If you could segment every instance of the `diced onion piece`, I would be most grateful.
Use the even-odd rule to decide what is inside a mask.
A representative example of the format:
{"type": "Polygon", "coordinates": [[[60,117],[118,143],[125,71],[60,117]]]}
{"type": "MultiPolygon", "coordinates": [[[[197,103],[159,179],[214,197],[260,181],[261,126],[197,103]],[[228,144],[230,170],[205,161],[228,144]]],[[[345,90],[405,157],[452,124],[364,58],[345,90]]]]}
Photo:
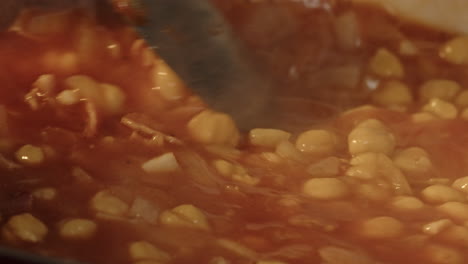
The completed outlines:
{"type": "Polygon", "coordinates": [[[169,152],[151,159],[147,161],[142,165],[142,169],[146,172],[151,173],[164,173],[177,171],[180,167],[175,156],[172,152],[169,152]]]}

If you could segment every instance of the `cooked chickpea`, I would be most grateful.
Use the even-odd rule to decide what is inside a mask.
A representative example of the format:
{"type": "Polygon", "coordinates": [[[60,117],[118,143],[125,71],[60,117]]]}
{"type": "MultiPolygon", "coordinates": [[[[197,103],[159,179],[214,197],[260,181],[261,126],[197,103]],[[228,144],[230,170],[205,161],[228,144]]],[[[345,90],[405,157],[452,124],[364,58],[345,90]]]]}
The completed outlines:
{"type": "Polygon", "coordinates": [[[61,225],[60,230],[60,235],[64,238],[73,240],[88,239],[92,237],[96,231],[97,227],[96,223],[90,220],[86,219],[71,219],[66,221],[61,225]]]}
{"type": "Polygon", "coordinates": [[[412,147],[405,149],[396,154],[393,160],[395,165],[408,175],[420,175],[426,173],[430,171],[432,167],[432,163],[427,152],[423,149],[418,147],[412,147]]]}
{"type": "Polygon", "coordinates": [[[201,210],[194,206],[189,204],[184,204],[186,205],[181,205],[174,208],[170,210],[164,211],[160,216],[160,221],[163,225],[175,227],[182,227],[198,229],[208,231],[211,229],[209,225],[208,221],[205,215],[201,210]]]}
{"type": "Polygon", "coordinates": [[[391,160],[383,154],[373,153],[369,152],[369,153],[358,154],[358,155],[351,159],[350,163],[351,167],[345,172],[347,176],[353,177],[364,180],[368,180],[377,177],[379,174],[380,169],[379,169],[381,162],[388,162],[391,160]]]}
{"type": "Polygon", "coordinates": [[[42,200],[49,201],[55,199],[57,195],[57,192],[55,188],[51,188],[50,187],[46,188],[41,188],[34,191],[32,195],[36,198],[42,200]]]}
{"type": "Polygon", "coordinates": [[[325,130],[309,130],[299,135],[296,141],[296,148],[303,152],[311,154],[322,155],[327,155],[333,153],[336,147],[337,141],[336,136],[332,132],[325,130]]]}
{"type": "Polygon", "coordinates": [[[21,163],[28,166],[35,166],[39,165],[43,163],[45,159],[45,156],[43,151],[41,147],[39,147],[31,145],[25,145],[16,151],[15,155],[17,160],[21,163]]]}
{"type": "Polygon", "coordinates": [[[126,99],[126,95],[125,94],[121,89],[121,88],[111,84],[110,84],[103,83],[99,85],[102,95],[101,101],[102,101],[101,107],[105,112],[107,114],[117,114],[123,111],[123,107],[126,99]]]}
{"type": "Polygon", "coordinates": [[[462,202],[466,200],[463,194],[452,188],[448,186],[438,184],[436,185],[432,185],[422,190],[421,195],[424,200],[429,203],[439,204],[442,203],[455,201],[462,202]]]}
{"type": "Polygon", "coordinates": [[[440,48],[439,53],[440,57],[453,64],[468,64],[468,37],[461,36],[452,39],[446,43],[440,48]]]}
{"type": "Polygon", "coordinates": [[[408,105],[413,101],[413,97],[411,93],[410,88],[405,84],[401,82],[397,81],[390,81],[384,85],[371,95],[374,102],[380,105],[388,107],[395,106],[408,105]]]}
{"type": "Polygon", "coordinates": [[[48,229],[39,219],[28,213],[12,216],[8,221],[3,228],[3,233],[7,239],[19,240],[27,242],[36,243],[40,242],[44,239],[48,232],[48,229]]]}
{"type": "Polygon", "coordinates": [[[468,246],[468,229],[466,226],[452,225],[454,224],[450,225],[441,232],[439,236],[441,240],[454,244],[461,246],[466,247],[468,246]]]}
{"type": "Polygon", "coordinates": [[[394,218],[386,216],[378,217],[369,219],[363,222],[360,227],[360,233],[363,237],[371,239],[381,239],[394,238],[399,236],[403,234],[404,228],[403,224],[398,220],[394,218]]]}
{"type": "Polygon", "coordinates": [[[424,83],[420,88],[419,92],[421,100],[425,102],[437,98],[446,101],[451,101],[461,89],[461,86],[456,82],[451,80],[439,79],[433,79],[435,80],[430,80],[424,83]]]}
{"type": "Polygon", "coordinates": [[[209,110],[205,110],[191,119],[187,126],[189,132],[195,141],[205,144],[210,145],[224,145],[235,146],[239,143],[240,136],[239,132],[232,118],[225,114],[209,110]]]}
{"type": "Polygon", "coordinates": [[[429,235],[436,235],[440,233],[446,229],[455,224],[449,219],[442,219],[440,220],[435,221],[425,224],[422,228],[422,232],[429,235]]]}
{"type": "Polygon", "coordinates": [[[468,176],[466,177],[462,177],[457,179],[453,182],[452,187],[466,194],[468,194],[468,176]]]}
{"type": "Polygon", "coordinates": [[[408,196],[398,196],[393,198],[390,202],[391,207],[396,210],[405,212],[410,211],[416,211],[421,209],[425,206],[423,202],[417,198],[416,197],[408,196]]]}
{"type": "Polygon", "coordinates": [[[397,56],[396,56],[388,50],[384,48],[380,48],[370,60],[369,65],[371,71],[375,74],[381,77],[390,78],[400,78],[404,76],[404,69],[402,64],[397,56]]]}
{"type": "Polygon", "coordinates": [[[181,79],[177,75],[167,64],[164,60],[158,59],[152,73],[154,87],[157,89],[166,100],[177,100],[184,97],[186,94],[185,86],[181,79]]]}
{"type": "Polygon", "coordinates": [[[450,201],[452,202],[447,202],[437,207],[439,211],[440,211],[455,220],[466,221],[468,221],[468,204],[462,203],[463,202],[450,201]]]}
{"type": "Polygon", "coordinates": [[[411,115],[411,118],[414,123],[423,123],[435,120],[437,119],[437,117],[430,113],[426,112],[419,112],[411,115]]]}
{"type": "Polygon", "coordinates": [[[290,138],[291,134],[285,131],[276,129],[264,129],[258,128],[256,129],[252,129],[249,133],[249,139],[251,144],[255,146],[265,147],[269,147],[273,148],[277,146],[280,142],[287,140],[290,138]]]}
{"type": "Polygon", "coordinates": [[[170,261],[171,259],[170,255],[164,251],[145,241],[140,241],[136,242],[130,243],[129,250],[130,255],[133,260],[142,261],[158,261],[155,263],[165,263],[170,261]]]}
{"type": "Polygon", "coordinates": [[[349,187],[344,182],[339,179],[335,178],[314,178],[305,182],[303,186],[303,192],[306,196],[317,199],[324,200],[340,199],[348,195],[349,191],[349,187]]]}
{"type": "Polygon", "coordinates": [[[282,158],[289,159],[297,161],[301,161],[303,159],[302,154],[291,142],[287,141],[282,141],[282,142],[278,144],[275,150],[276,154],[282,158]]]}
{"type": "Polygon", "coordinates": [[[114,216],[122,216],[126,214],[129,208],[128,204],[123,201],[117,197],[113,195],[107,191],[101,191],[94,196],[91,201],[91,207],[97,212],[106,214],[114,216]]]}
{"type": "Polygon", "coordinates": [[[367,152],[372,152],[388,154],[392,153],[395,146],[395,138],[388,128],[383,125],[381,121],[374,119],[369,119],[362,122],[355,127],[348,136],[349,152],[354,155],[367,152]]]}
{"type": "Polygon", "coordinates": [[[442,119],[454,119],[457,117],[458,111],[456,107],[452,104],[446,101],[436,98],[434,98],[429,101],[422,109],[425,111],[430,113],[442,119]]]}
{"type": "Polygon", "coordinates": [[[461,264],[465,263],[463,254],[459,251],[453,248],[446,246],[435,244],[431,244],[426,246],[424,250],[425,256],[429,263],[438,264],[461,264]]]}
{"type": "Polygon", "coordinates": [[[465,91],[460,92],[456,98],[455,101],[455,105],[460,108],[464,108],[468,107],[468,90],[463,90],[465,91]]]}

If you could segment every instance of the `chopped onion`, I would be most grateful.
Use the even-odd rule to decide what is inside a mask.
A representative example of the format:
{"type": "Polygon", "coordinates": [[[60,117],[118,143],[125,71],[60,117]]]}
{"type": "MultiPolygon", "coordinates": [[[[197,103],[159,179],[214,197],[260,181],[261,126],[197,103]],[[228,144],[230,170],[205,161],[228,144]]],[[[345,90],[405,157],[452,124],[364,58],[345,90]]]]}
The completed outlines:
{"type": "Polygon", "coordinates": [[[142,169],[146,172],[151,173],[164,173],[177,171],[180,168],[178,163],[177,160],[172,152],[171,152],[164,154],[151,159],[146,162],[142,165],[142,169]]]}

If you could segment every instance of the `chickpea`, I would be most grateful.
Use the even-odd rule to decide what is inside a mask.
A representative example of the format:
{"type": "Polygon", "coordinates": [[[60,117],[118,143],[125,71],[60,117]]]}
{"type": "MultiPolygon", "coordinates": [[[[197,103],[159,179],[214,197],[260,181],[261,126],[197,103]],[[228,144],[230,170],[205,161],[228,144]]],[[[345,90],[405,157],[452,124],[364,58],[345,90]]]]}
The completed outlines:
{"type": "Polygon", "coordinates": [[[381,217],[377,217],[373,218],[367,220],[362,223],[360,229],[360,233],[363,237],[371,239],[385,239],[398,237],[403,234],[404,227],[402,223],[398,220],[394,218],[386,216],[381,217]]]}
{"type": "Polygon", "coordinates": [[[140,260],[149,261],[158,261],[155,263],[165,263],[171,260],[171,258],[169,254],[164,251],[145,241],[137,241],[139,242],[134,242],[130,244],[129,249],[130,255],[133,260],[137,260],[142,261],[140,260]]]}
{"type": "Polygon", "coordinates": [[[374,119],[369,119],[362,122],[355,127],[348,136],[348,141],[349,149],[350,153],[354,155],[367,152],[372,152],[388,154],[392,153],[395,146],[395,138],[391,132],[383,125],[381,121],[374,119]]]}
{"type": "Polygon", "coordinates": [[[249,139],[251,144],[255,146],[266,147],[274,148],[275,147],[281,142],[289,139],[291,135],[291,134],[285,131],[276,129],[264,129],[256,128],[258,129],[254,129],[249,132],[249,139]]]}
{"type": "Polygon", "coordinates": [[[342,198],[348,195],[349,189],[347,185],[342,181],[336,178],[314,178],[305,182],[303,186],[303,192],[306,196],[317,199],[324,200],[329,200],[342,198]]]}
{"type": "Polygon", "coordinates": [[[30,145],[25,145],[19,149],[15,154],[17,160],[21,163],[28,166],[36,166],[40,165],[44,162],[45,158],[44,152],[43,152],[42,148],[36,146],[30,145]]]}
{"type": "Polygon", "coordinates": [[[433,79],[435,80],[430,80],[426,82],[421,86],[420,91],[420,99],[425,102],[437,98],[446,101],[452,100],[461,89],[461,86],[456,82],[451,80],[439,79],[433,79]]]}
{"type": "Polygon", "coordinates": [[[456,107],[452,104],[446,101],[436,98],[429,100],[429,102],[424,107],[423,105],[423,110],[432,114],[442,119],[454,119],[457,117],[458,111],[456,107]]]}
{"type": "Polygon", "coordinates": [[[391,207],[396,210],[405,212],[412,211],[416,211],[421,209],[425,206],[423,202],[417,198],[416,197],[408,196],[395,196],[390,202],[391,207]]]}
{"type": "Polygon", "coordinates": [[[468,194],[468,176],[466,177],[459,178],[454,181],[452,185],[453,188],[462,192],[466,194],[468,194]]]}
{"type": "Polygon", "coordinates": [[[450,219],[443,219],[435,221],[425,224],[422,228],[423,233],[430,235],[435,235],[440,233],[454,224],[450,219]]]}
{"type": "Polygon", "coordinates": [[[462,202],[466,200],[463,194],[452,188],[448,186],[437,184],[436,185],[432,185],[424,189],[421,193],[422,198],[429,203],[433,203],[437,204],[454,201],[462,202]]]}
{"type": "Polygon", "coordinates": [[[48,228],[38,219],[29,213],[24,214],[16,215],[10,218],[3,228],[3,233],[8,239],[19,240],[32,243],[37,243],[43,241],[48,232],[48,228]]]}
{"type": "Polygon", "coordinates": [[[452,39],[446,43],[440,48],[439,53],[440,57],[453,64],[467,64],[468,62],[468,38],[464,36],[460,36],[462,37],[457,37],[452,39]]]}
{"type": "Polygon", "coordinates": [[[372,98],[374,102],[380,105],[388,107],[406,105],[410,104],[414,100],[409,87],[405,84],[401,82],[397,81],[390,81],[384,85],[379,89],[373,93],[372,98]]]}
{"type": "Polygon", "coordinates": [[[198,229],[208,231],[211,229],[205,215],[201,210],[194,206],[189,204],[185,204],[176,207],[170,210],[164,211],[160,216],[160,220],[161,224],[168,226],[179,227],[184,227],[198,229]]]}
{"type": "Polygon", "coordinates": [[[466,221],[468,221],[468,204],[467,204],[460,202],[455,201],[451,201],[443,204],[437,207],[439,211],[440,211],[455,220],[466,221]]]}
{"type": "Polygon", "coordinates": [[[94,196],[91,201],[91,207],[97,212],[106,214],[114,216],[123,216],[128,212],[129,208],[128,204],[123,201],[109,192],[107,191],[101,191],[94,196]]]}
{"type": "Polygon", "coordinates": [[[60,229],[60,235],[64,238],[73,240],[88,239],[92,237],[96,231],[97,227],[96,223],[90,220],[84,219],[72,219],[65,221],[62,225],[60,229]]]}
{"type": "Polygon", "coordinates": [[[311,154],[320,155],[327,155],[331,154],[335,150],[337,142],[336,136],[332,132],[324,130],[309,130],[299,135],[296,141],[296,148],[303,152],[311,154]]]}
{"type": "Polygon", "coordinates": [[[388,50],[384,48],[380,48],[370,60],[369,65],[371,71],[380,77],[389,78],[402,78],[404,75],[404,69],[402,64],[397,56],[396,56],[388,50]]]}
{"type": "Polygon", "coordinates": [[[191,119],[187,126],[189,132],[193,139],[198,142],[203,144],[210,145],[222,145],[235,146],[239,143],[240,136],[239,132],[232,118],[225,114],[216,112],[209,110],[205,110],[191,119]]]}
{"type": "Polygon", "coordinates": [[[35,190],[32,195],[36,198],[42,200],[49,201],[55,199],[57,195],[57,192],[55,188],[42,188],[35,190]]]}
{"type": "Polygon", "coordinates": [[[432,169],[432,163],[430,159],[429,155],[424,149],[417,147],[412,147],[403,150],[396,154],[393,160],[395,165],[408,175],[419,175],[424,174],[428,172],[432,169]]]}

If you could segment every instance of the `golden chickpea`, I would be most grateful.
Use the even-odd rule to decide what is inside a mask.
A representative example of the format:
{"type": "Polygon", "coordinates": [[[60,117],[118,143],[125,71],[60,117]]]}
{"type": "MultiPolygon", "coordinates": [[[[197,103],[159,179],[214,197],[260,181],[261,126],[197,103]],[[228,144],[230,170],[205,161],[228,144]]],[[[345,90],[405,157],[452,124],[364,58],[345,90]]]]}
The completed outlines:
{"type": "Polygon", "coordinates": [[[126,203],[117,197],[113,195],[107,191],[101,191],[94,196],[91,201],[91,207],[97,212],[106,214],[114,216],[121,216],[125,215],[128,211],[129,207],[126,203]]]}
{"type": "Polygon", "coordinates": [[[92,237],[96,231],[97,227],[96,223],[90,220],[84,219],[72,219],[65,221],[62,225],[60,229],[60,235],[64,238],[73,240],[88,239],[92,237]]]}
{"type": "Polygon", "coordinates": [[[311,154],[320,155],[327,155],[331,154],[335,150],[337,142],[336,136],[332,132],[325,130],[309,130],[299,135],[296,141],[296,148],[303,152],[311,154]]]}
{"type": "Polygon", "coordinates": [[[145,241],[137,241],[139,242],[134,242],[130,244],[129,248],[129,252],[132,259],[134,260],[157,261],[157,263],[165,263],[171,260],[171,258],[169,254],[164,251],[145,241]]]}
{"type": "Polygon", "coordinates": [[[420,175],[429,172],[432,168],[432,163],[430,159],[429,155],[424,149],[417,147],[412,147],[404,149],[396,154],[393,160],[395,165],[408,175],[420,175]]]}
{"type": "Polygon", "coordinates": [[[452,187],[466,194],[468,194],[468,176],[466,177],[462,177],[457,179],[453,182],[452,187]]]}
{"type": "Polygon", "coordinates": [[[185,204],[176,207],[170,210],[164,211],[160,216],[160,223],[166,226],[192,228],[207,231],[211,229],[207,219],[205,215],[201,210],[194,206],[189,204],[185,204]]]}
{"type": "Polygon", "coordinates": [[[452,202],[447,202],[437,207],[438,210],[443,213],[455,220],[464,221],[468,221],[468,204],[467,204],[460,202],[454,201],[450,201],[452,202]]]}
{"type": "Polygon", "coordinates": [[[370,60],[369,65],[371,71],[380,77],[389,78],[402,78],[404,75],[404,69],[402,64],[397,56],[396,56],[388,50],[384,48],[380,48],[370,60]]]}
{"type": "Polygon", "coordinates": [[[348,195],[349,189],[347,185],[342,181],[336,178],[314,178],[305,182],[303,186],[303,193],[307,196],[316,199],[325,200],[329,200],[342,198],[348,195]]]}
{"type": "Polygon", "coordinates": [[[17,160],[21,163],[28,166],[35,166],[39,165],[43,163],[45,159],[45,156],[43,151],[42,148],[36,146],[30,145],[25,145],[19,149],[15,154],[17,160]]]}
{"type": "Polygon", "coordinates": [[[395,238],[403,234],[404,227],[402,222],[394,218],[386,216],[381,217],[377,217],[369,219],[363,222],[360,227],[360,233],[363,237],[371,239],[382,239],[395,238]]]}
{"type": "Polygon", "coordinates": [[[430,80],[424,83],[420,88],[420,99],[425,102],[437,98],[446,101],[451,101],[461,89],[461,86],[456,82],[451,80],[439,79],[433,79],[435,80],[430,80]]]}
{"type": "Polygon", "coordinates": [[[396,210],[404,212],[415,211],[422,209],[425,205],[422,201],[415,197],[409,196],[395,196],[390,202],[391,207],[396,210]]]}
{"type": "Polygon", "coordinates": [[[413,97],[411,93],[410,88],[405,84],[401,82],[397,81],[390,81],[373,93],[372,98],[375,103],[384,106],[388,107],[402,105],[408,105],[413,101],[413,97]]]}
{"type": "Polygon", "coordinates": [[[456,107],[452,104],[446,101],[436,98],[429,100],[429,102],[425,105],[424,105],[422,109],[427,112],[433,114],[433,115],[442,119],[454,119],[457,117],[458,111],[456,107]]]}
{"type": "Polygon", "coordinates": [[[249,133],[249,139],[251,144],[255,146],[275,148],[280,142],[287,140],[290,138],[291,134],[285,131],[276,129],[264,129],[259,128],[255,129],[252,129],[249,133]]]}
{"type": "Polygon", "coordinates": [[[394,149],[395,145],[395,138],[389,130],[381,121],[374,119],[369,119],[362,122],[355,127],[348,136],[348,140],[349,152],[354,155],[367,152],[372,152],[388,154],[392,153],[394,149]]]}
{"type": "Polygon", "coordinates": [[[466,200],[463,194],[452,188],[448,186],[437,184],[436,185],[432,185],[422,190],[421,195],[424,200],[429,203],[438,204],[454,201],[462,202],[466,200]]]}
{"type": "Polygon", "coordinates": [[[440,48],[439,53],[440,57],[453,64],[468,64],[468,37],[461,36],[452,39],[446,43],[440,48]]]}
{"type": "Polygon", "coordinates": [[[38,219],[29,213],[24,214],[16,215],[10,218],[3,228],[3,233],[6,237],[8,239],[20,240],[25,242],[36,243],[43,241],[48,232],[48,228],[38,219]]]}
{"type": "Polygon", "coordinates": [[[191,119],[187,126],[189,132],[193,139],[198,142],[203,144],[210,145],[222,145],[235,146],[239,143],[240,135],[235,123],[231,117],[225,114],[209,110],[205,110],[191,119]]]}

